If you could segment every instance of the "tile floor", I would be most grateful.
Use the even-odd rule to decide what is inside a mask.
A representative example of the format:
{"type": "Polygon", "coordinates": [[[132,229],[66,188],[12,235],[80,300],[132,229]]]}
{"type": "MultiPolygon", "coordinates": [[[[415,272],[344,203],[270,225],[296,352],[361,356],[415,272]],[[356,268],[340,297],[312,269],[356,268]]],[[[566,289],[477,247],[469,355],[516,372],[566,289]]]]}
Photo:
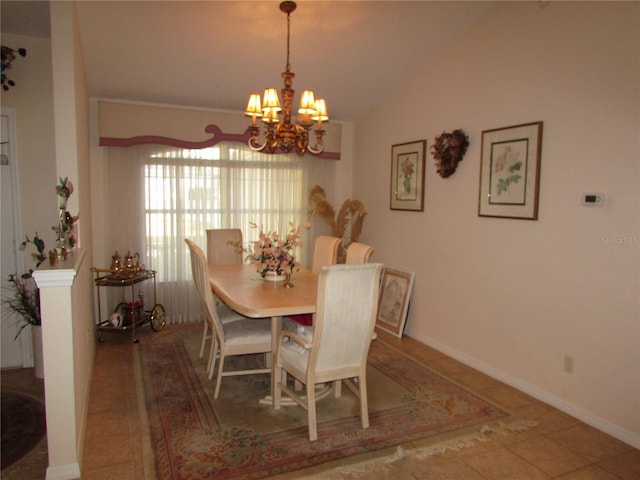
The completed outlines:
{"type": "MultiPolygon", "coordinates": [[[[640,480],[640,451],[565,414],[407,337],[400,340],[379,331],[379,338],[488,398],[528,419],[537,421],[539,426],[522,433],[497,434],[488,442],[478,442],[475,446],[422,459],[408,458],[398,462],[391,473],[387,471],[367,475],[368,480],[393,478],[397,480],[429,480],[433,479],[478,480],[558,479],[567,480],[640,480]]],[[[116,335],[97,346],[95,366],[82,467],[83,480],[144,479],[141,451],[140,421],[134,380],[133,351],[136,347],[123,335],[116,335]]],[[[149,334],[149,328],[139,335],[149,334]]]]}

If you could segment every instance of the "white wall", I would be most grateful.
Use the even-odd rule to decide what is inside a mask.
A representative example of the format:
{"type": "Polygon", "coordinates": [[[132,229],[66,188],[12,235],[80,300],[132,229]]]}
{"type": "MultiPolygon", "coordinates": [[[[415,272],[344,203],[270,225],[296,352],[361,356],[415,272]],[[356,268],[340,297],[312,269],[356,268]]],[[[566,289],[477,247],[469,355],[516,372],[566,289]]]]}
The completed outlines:
{"type": "MultiPolygon", "coordinates": [[[[71,458],[76,462],[81,462],[95,351],[95,323],[93,303],[93,275],[90,271],[93,248],[92,241],[91,191],[89,165],[89,110],[82,55],[73,4],[69,2],[52,2],[50,7],[52,39],[54,98],[55,145],[57,177],[68,177],[74,183],[74,193],[69,199],[67,207],[72,214],[79,215],[79,243],[86,255],[78,270],[71,290],[72,310],[67,317],[71,320],[70,336],[65,339],[69,344],[68,352],[72,357],[73,372],[66,372],[73,380],[74,418],[66,418],[67,427],[75,426],[75,443],[71,447],[75,455],[71,458]]],[[[65,468],[61,465],[52,465],[52,446],[50,441],[50,464],[47,476],[65,468]]],[[[55,384],[46,380],[45,386],[55,388],[55,384]]],[[[56,459],[63,463],[63,454],[56,459]]],[[[58,448],[63,452],[62,445],[57,444],[58,448]]]]}
{"type": "MultiPolygon", "coordinates": [[[[77,478],[79,474],[95,348],[92,280],[89,268],[92,249],[88,141],[88,106],[81,55],[71,2],[51,2],[52,40],[3,33],[1,42],[16,48],[27,47],[27,56],[16,60],[9,76],[17,86],[2,94],[2,105],[16,108],[23,230],[31,237],[36,230],[45,241],[47,250],[55,248],[55,237],[52,226],[57,224],[58,200],[55,189],[59,177],[69,177],[76,188],[68,203],[68,210],[74,214],[80,213],[80,241],[86,253],[83,263],[80,256],[69,261],[80,266],[68,297],[49,290],[43,293],[43,298],[51,298],[60,304],[48,309],[43,300],[43,331],[49,464],[46,478],[77,478]]],[[[24,266],[34,266],[28,257],[24,266]]],[[[50,270],[47,263],[40,270],[50,270]]]]}
{"type": "MultiPolygon", "coordinates": [[[[23,232],[18,233],[32,238],[36,231],[45,242],[47,249],[55,248],[55,234],[52,230],[52,226],[57,224],[57,198],[54,190],[57,183],[54,145],[53,112],[53,102],[51,47],[49,39],[2,33],[2,43],[15,49],[26,48],[28,54],[24,57],[17,56],[7,76],[17,84],[6,92],[2,91],[1,98],[2,106],[15,108],[17,126],[19,182],[23,232]],[[51,193],[47,197],[43,196],[44,191],[51,193]]],[[[25,253],[24,265],[26,269],[36,267],[30,255],[35,250],[31,244],[25,253]]]]}
{"type": "Polygon", "coordinates": [[[376,260],[416,271],[415,289],[406,333],[559,407],[629,443],[640,446],[640,282],[639,110],[640,6],[637,2],[551,2],[542,8],[538,2],[504,3],[464,35],[356,125],[354,196],[364,202],[369,212],[362,239],[376,246],[376,260]],[[538,221],[477,217],[481,135],[483,130],[537,121],[544,121],[539,212],[538,221]],[[438,134],[458,128],[466,130],[472,145],[453,176],[444,180],[437,175],[431,154],[427,155],[425,209],[422,213],[389,210],[390,145],[426,138],[429,148],[438,134]],[[604,192],[607,201],[603,208],[581,207],[582,192],[604,192]],[[563,371],[565,354],[574,357],[576,371],[571,375],[563,371]]]}

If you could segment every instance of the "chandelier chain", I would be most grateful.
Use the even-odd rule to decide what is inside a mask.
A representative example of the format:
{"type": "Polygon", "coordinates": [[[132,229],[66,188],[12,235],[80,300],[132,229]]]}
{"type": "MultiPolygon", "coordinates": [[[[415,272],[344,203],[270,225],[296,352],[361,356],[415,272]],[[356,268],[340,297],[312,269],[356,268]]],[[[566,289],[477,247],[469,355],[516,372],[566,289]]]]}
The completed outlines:
{"type": "Polygon", "coordinates": [[[290,62],[290,13],[287,13],[287,38],[286,59],[286,72],[290,72],[291,71],[290,62]]]}

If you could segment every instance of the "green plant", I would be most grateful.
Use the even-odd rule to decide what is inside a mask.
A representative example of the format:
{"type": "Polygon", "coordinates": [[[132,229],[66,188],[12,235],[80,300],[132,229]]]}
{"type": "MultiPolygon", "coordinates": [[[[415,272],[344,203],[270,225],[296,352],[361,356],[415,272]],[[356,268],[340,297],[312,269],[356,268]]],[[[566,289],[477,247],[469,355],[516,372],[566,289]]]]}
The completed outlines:
{"type": "Polygon", "coordinates": [[[24,251],[29,243],[32,243],[36,248],[38,252],[36,253],[31,253],[32,257],[36,263],[36,269],[47,257],[45,251],[45,244],[43,240],[39,238],[37,232],[31,241],[28,236],[24,237],[27,239],[21,243],[20,248],[21,251],[24,251]]]}
{"type": "MultiPolygon", "coordinates": [[[[25,323],[18,329],[15,339],[27,325],[41,326],[40,301],[40,294],[32,275],[33,271],[31,268],[29,271],[20,275],[16,274],[9,275],[6,291],[10,293],[3,297],[2,302],[7,308],[10,314],[17,317],[25,323]]],[[[35,262],[37,268],[47,257],[45,251],[45,243],[36,233],[32,240],[27,236],[20,246],[20,250],[24,251],[28,244],[33,244],[36,248],[37,252],[31,254],[35,262]]]]}
{"type": "Polygon", "coordinates": [[[27,325],[41,326],[40,303],[40,298],[39,291],[32,276],[32,270],[19,276],[15,274],[11,274],[8,280],[11,285],[11,289],[13,293],[11,297],[2,300],[4,304],[9,308],[10,312],[19,317],[24,323],[19,329],[14,339],[18,336],[27,325]]]}

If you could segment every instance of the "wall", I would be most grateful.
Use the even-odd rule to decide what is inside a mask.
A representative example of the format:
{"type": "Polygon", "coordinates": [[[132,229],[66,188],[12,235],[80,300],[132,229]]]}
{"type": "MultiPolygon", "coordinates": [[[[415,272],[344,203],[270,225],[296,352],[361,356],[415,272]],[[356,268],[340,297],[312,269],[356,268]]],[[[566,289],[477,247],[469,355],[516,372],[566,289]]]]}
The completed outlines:
{"type": "MultiPolygon", "coordinates": [[[[50,7],[51,13],[56,151],[57,177],[74,179],[75,190],[68,203],[68,209],[79,216],[79,243],[86,255],[77,272],[71,291],[71,337],[67,340],[71,342],[73,357],[73,372],[67,372],[73,377],[75,414],[74,422],[76,439],[74,447],[77,461],[81,462],[96,344],[95,339],[95,321],[93,303],[93,279],[90,270],[93,251],[92,233],[91,196],[89,162],[89,108],[80,41],[73,3],[67,2],[53,2],[50,7]]],[[[68,427],[72,419],[67,419],[68,427]]]]}
{"type": "MultiPolygon", "coordinates": [[[[55,248],[55,235],[50,228],[57,223],[57,198],[55,190],[59,177],[69,177],[75,188],[67,209],[74,214],[80,213],[80,241],[83,248],[82,256],[71,257],[69,261],[79,269],[72,286],[63,292],[48,290],[42,294],[56,307],[46,309],[43,299],[43,331],[48,447],[47,479],[78,478],[79,474],[95,348],[91,274],[89,260],[92,252],[88,141],[88,107],[82,62],[72,2],[52,2],[50,6],[51,20],[51,40],[3,33],[1,42],[14,48],[25,47],[28,51],[27,57],[16,60],[10,76],[16,83],[16,88],[2,94],[3,106],[16,108],[23,230],[31,237],[36,230],[45,241],[47,250],[55,248]]],[[[55,273],[65,266],[60,265],[53,269],[44,264],[37,274],[55,273]]],[[[31,265],[30,259],[25,259],[25,265],[31,265]]]]}
{"type": "Polygon", "coordinates": [[[640,279],[639,112],[640,4],[628,2],[505,2],[458,39],[356,125],[353,196],[364,201],[369,211],[362,240],[376,245],[375,260],[416,271],[415,288],[406,333],[565,411],[633,445],[640,446],[640,279]],[[539,212],[538,221],[477,217],[481,130],[533,122],[544,121],[539,212]],[[437,175],[432,156],[427,154],[425,208],[421,213],[389,210],[390,145],[426,138],[429,147],[437,134],[462,127],[469,136],[471,146],[454,176],[444,180],[437,175]],[[585,208],[579,203],[582,192],[603,192],[607,198],[604,208],[585,208]],[[563,372],[565,354],[574,357],[574,374],[563,372]],[[403,122],[387,122],[388,118],[402,118],[403,122]]]}
{"type": "MultiPolygon", "coordinates": [[[[57,223],[57,201],[55,193],[55,187],[57,180],[55,163],[53,117],[53,93],[52,80],[51,47],[49,39],[2,33],[2,43],[15,49],[23,47],[27,49],[26,57],[17,57],[7,74],[17,85],[1,95],[2,106],[15,108],[17,125],[19,184],[23,231],[18,235],[28,235],[31,239],[36,231],[44,241],[47,248],[53,248],[55,241],[55,235],[51,227],[57,223]],[[50,192],[45,198],[43,192],[50,192]]],[[[31,268],[35,266],[30,256],[36,249],[30,248],[25,251],[24,268],[31,268]]]]}

